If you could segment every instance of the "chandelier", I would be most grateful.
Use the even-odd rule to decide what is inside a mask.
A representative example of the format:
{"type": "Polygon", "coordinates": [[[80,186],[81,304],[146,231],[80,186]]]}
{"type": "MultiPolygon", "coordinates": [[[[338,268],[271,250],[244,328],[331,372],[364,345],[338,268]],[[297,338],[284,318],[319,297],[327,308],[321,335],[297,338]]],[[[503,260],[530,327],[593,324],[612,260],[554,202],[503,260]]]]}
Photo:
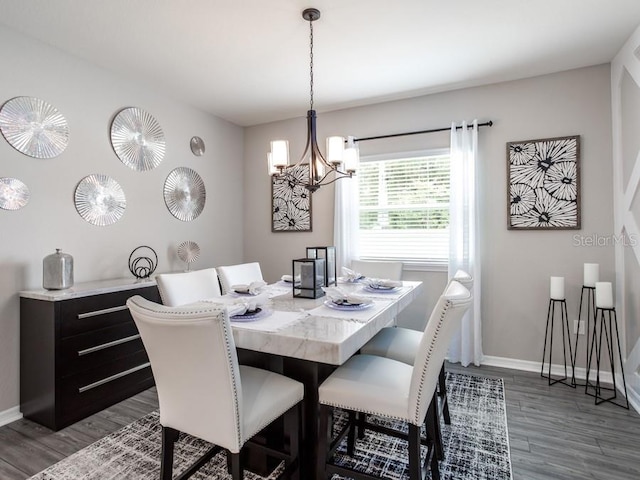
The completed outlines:
{"type": "Polygon", "coordinates": [[[294,165],[289,165],[289,149],[287,140],[277,140],[271,141],[271,150],[268,154],[268,166],[270,175],[284,180],[294,185],[299,185],[305,187],[312,193],[318,190],[321,186],[330,184],[342,178],[351,178],[356,171],[359,159],[358,149],[354,137],[331,136],[326,139],[326,158],[322,154],[318,145],[316,135],[316,112],[314,108],[313,88],[314,84],[313,57],[313,22],[320,18],[320,10],[313,8],[307,8],[302,13],[302,17],[309,22],[310,32],[310,107],[307,113],[307,139],[305,149],[298,163],[294,165]],[[296,174],[302,166],[308,166],[308,178],[296,174]]]}

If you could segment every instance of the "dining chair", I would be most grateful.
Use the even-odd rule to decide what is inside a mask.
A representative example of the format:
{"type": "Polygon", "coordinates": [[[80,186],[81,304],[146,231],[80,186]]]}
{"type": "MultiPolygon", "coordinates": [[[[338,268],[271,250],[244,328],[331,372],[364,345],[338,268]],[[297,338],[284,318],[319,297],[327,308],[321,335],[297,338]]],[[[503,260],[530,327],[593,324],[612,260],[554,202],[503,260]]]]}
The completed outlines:
{"type": "Polygon", "coordinates": [[[408,427],[408,434],[393,427],[385,427],[369,422],[365,426],[369,430],[408,440],[409,480],[423,479],[422,471],[430,469],[433,480],[439,478],[438,458],[435,453],[437,414],[437,398],[436,391],[440,369],[453,334],[458,329],[463,315],[471,303],[471,293],[457,281],[451,281],[434,308],[420,342],[413,365],[380,356],[361,354],[352,357],[334,371],[319,387],[320,418],[319,443],[319,459],[317,467],[317,478],[325,478],[329,475],[336,474],[361,480],[383,478],[359,472],[355,476],[351,469],[335,462],[335,453],[342,440],[347,436],[347,455],[353,455],[355,448],[356,415],[360,413],[379,416],[406,423],[408,427]],[[347,409],[349,420],[334,439],[329,439],[329,418],[333,408],[347,409]],[[421,466],[421,443],[427,447],[427,455],[421,466]],[[426,425],[426,440],[421,440],[420,427],[426,425]]]}
{"type": "MultiPolygon", "coordinates": [[[[361,354],[374,355],[393,359],[410,365],[414,364],[424,332],[412,329],[399,327],[384,327],[371,340],[360,349],[361,354]]],[[[443,358],[438,384],[438,410],[446,424],[451,423],[446,392],[446,376],[443,358]]],[[[471,291],[473,284],[473,278],[466,272],[458,269],[451,280],[461,284],[471,291]]],[[[438,454],[442,458],[443,452],[439,449],[438,454]]]]}
{"type": "Polygon", "coordinates": [[[297,478],[300,466],[298,461],[301,403],[304,388],[301,383],[279,374],[249,366],[239,365],[227,310],[222,305],[201,303],[189,306],[169,307],[152,302],[140,296],[133,296],[126,302],[138,329],[149,358],[157,389],[162,437],[161,480],[172,479],[174,445],[181,431],[213,444],[212,448],[186,470],[190,476],[218,452],[226,450],[227,462],[233,480],[242,480],[243,472],[240,456],[243,447],[253,437],[275,420],[284,415],[284,424],[288,429],[289,449],[277,450],[251,441],[252,448],[262,449],[275,458],[286,461],[283,476],[297,478]]]}
{"type": "Polygon", "coordinates": [[[398,261],[379,261],[357,260],[352,260],[351,265],[351,269],[361,274],[366,277],[373,278],[380,278],[392,280],[401,280],[402,275],[403,263],[398,261]]]}
{"type": "Polygon", "coordinates": [[[197,270],[186,272],[160,274],[156,276],[156,280],[161,299],[164,305],[173,307],[187,304],[210,298],[217,297],[221,295],[217,272],[215,268],[209,268],[207,269],[197,270]]]}
{"type": "Polygon", "coordinates": [[[233,285],[244,284],[249,284],[255,281],[262,281],[263,278],[259,262],[252,262],[250,263],[239,264],[227,266],[218,266],[217,269],[223,294],[231,293],[233,285]]]}

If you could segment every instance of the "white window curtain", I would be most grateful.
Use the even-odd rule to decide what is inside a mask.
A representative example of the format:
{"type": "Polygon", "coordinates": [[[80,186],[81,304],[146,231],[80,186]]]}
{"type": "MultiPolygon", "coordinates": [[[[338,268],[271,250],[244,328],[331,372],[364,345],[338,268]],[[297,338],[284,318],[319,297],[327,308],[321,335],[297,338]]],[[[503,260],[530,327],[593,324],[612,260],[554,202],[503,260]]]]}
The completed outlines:
{"type": "Polygon", "coordinates": [[[465,121],[459,126],[453,122],[451,130],[450,211],[450,247],[448,271],[449,280],[459,268],[469,273],[473,278],[473,304],[463,318],[460,330],[454,337],[449,348],[448,360],[466,366],[472,364],[479,366],[483,357],[482,346],[481,311],[480,307],[481,291],[480,251],[478,247],[478,228],[477,181],[476,173],[477,161],[477,141],[478,123],[475,119],[470,129],[465,121]]]}
{"type": "Polygon", "coordinates": [[[359,240],[359,185],[357,175],[349,179],[341,179],[335,183],[334,222],[334,244],[336,248],[336,264],[339,275],[343,266],[349,268],[352,260],[359,258],[358,248],[359,240]]]}

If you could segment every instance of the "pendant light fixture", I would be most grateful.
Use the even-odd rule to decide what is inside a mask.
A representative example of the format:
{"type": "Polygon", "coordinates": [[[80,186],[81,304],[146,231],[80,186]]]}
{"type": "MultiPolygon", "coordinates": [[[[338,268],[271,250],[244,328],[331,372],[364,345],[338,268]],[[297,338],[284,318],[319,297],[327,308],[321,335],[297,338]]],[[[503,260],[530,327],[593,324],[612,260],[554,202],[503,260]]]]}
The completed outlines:
{"type": "Polygon", "coordinates": [[[310,108],[307,113],[307,139],[305,148],[299,162],[294,165],[289,165],[289,152],[287,140],[275,140],[271,142],[271,150],[268,154],[268,166],[270,175],[283,179],[295,185],[303,186],[312,193],[318,190],[321,186],[330,184],[342,178],[351,178],[356,171],[359,159],[358,149],[354,137],[347,137],[333,136],[327,138],[326,147],[326,158],[322,154],[318,145],[316,135],[316,112],[314,108],[313,88],[314,84],[313,57],[313,22],[320,18],[320,10],[313,8],[307,8],[302,13],[302,18],[309,22],[310,32],[310,108]],[[301,181],[293,173],[293,169],[308,164],[309,176],[305,181],[301,181]]]}

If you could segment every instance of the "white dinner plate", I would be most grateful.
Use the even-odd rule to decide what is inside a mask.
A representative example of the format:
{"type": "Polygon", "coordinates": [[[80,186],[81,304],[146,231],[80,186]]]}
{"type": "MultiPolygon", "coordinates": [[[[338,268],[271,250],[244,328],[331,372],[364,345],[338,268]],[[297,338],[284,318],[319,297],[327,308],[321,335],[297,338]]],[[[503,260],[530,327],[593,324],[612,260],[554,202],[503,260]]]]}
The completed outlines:
{"type": "Polygon", "coordinates": [[[330,308],[337,310],[349,311],[358,310],[362,310],[371,307],[373,304],[373,302],[370,302],[358,304],[337,304],[330,300],[325,300],[324,305],[330,308]]]}
{"type": "Polygon", "coordinates": [[[254,321],[269,315],[271,312],[268,310],[258,307],[255,311],[244,313],[246,314],[235,315],[230,317],[230,322],[247,322],[254,321]]]}
{"type": "Polygon", "coordinates": [[[362,289],[369,292],[378,293],[391,293],[395,292],[399,290],[399,287],[376,287],[369,285],[366,286],[362,289]]]}

